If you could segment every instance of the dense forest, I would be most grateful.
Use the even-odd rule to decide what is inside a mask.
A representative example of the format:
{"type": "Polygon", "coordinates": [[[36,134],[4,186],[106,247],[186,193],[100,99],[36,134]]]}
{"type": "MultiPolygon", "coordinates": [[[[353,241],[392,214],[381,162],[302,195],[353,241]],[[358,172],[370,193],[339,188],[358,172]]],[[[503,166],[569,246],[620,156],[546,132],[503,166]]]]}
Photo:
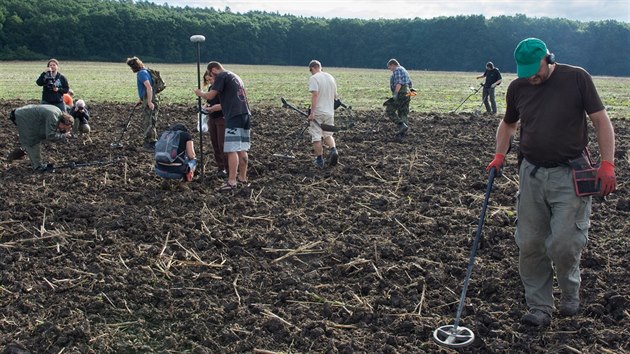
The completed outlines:
{"type": "Polygon", "coordinates": [[[398,20],[327,19],[260,12],[234,13],[227,9],[178,7],[126,0],[3,0],[0,4],[0,60],[32,60],[53,57],[64,60],[122,61],[129,56],[137,55],[149,62],[196,62],[196,49],[189,39],[192,34],[203,34],[207,38],[202,47],[202,58],[240,64],[305,65],[310,59],[317,58],[327,66],[366,68],[382,68],[390,57],[396,57],[408,70],[479,71],[489,59],[504,71],[514,72],[513,49],[520,40],[527,37],[542,38],[559,61],[585,67],[593,75],[630,76],[630,24],[611,20],[605,21],[583,22],[554,18],[532,18],[522,15],[486,18],[480,15],[398,20]]]}

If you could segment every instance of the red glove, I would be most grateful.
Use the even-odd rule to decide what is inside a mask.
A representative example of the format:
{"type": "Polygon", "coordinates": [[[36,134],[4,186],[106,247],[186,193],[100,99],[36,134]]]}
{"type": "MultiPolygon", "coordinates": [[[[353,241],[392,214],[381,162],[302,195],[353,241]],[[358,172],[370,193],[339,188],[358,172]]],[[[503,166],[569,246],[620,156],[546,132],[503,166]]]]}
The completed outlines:
{"type": "Polygon", "coordinates": [[[496,168],[496,174],[498,175],[502,167],[504,162],[505,156],[504,154],[496,153],[494,158],[487,167],[486,170],[488,173],[492,168],[496,168]]]}
{"type": "Polygon", "coordinates": [[[611,193],[616,189],[616,179],[614,169],[614,164],[608,161],[603,160],[600,165],[597,171],[596,180],[596,185],[600,185],[601,187],[600,191],[601,195],[606,196],[611,193]]]}

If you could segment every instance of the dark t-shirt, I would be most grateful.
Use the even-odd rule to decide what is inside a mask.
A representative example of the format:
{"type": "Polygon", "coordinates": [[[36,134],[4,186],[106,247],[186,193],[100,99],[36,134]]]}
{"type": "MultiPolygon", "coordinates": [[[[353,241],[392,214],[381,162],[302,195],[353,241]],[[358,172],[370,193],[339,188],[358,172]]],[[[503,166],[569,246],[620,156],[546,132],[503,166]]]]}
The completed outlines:
{"type": "Polygon", "coordinates": [[[250,111],[243,82],[239,76],[229,71],[223,71],[216,76],[211,89],[218,91],[223,113],[226,120],[235,116],[246,114],[251,114],[250,111]]]}
{"type": "Polygon", "coordinates": [[[540,85],[531,85],[526,78],[517,79],[511,82],[508,88],[506,98],[507,109],[504,119],[505,123],[516,123],[520,118],[521,124],[520,152],[531,162],[565,162],[581,154],[588,142],[588,138],[586,114],[602,111],[604,107],[595,87],[591,77],[584,69],[564,64],[556,64],[554,71],[550,77],[540,85]]]}
{"type": "MultiPolygon", "coordinates": [[[[223,117],[223,111],[221,110],[217,111],[211,112],[210,111],[209,116],[212,119],[220,118],[223,117]]],[[[209,108],[210,107],[217,104],[220,104],[220,100],[218,96],[217,96],[210,100],[207,100],[207,104],[209,108]]],[[[208,89],[210,90],[213,88],[212,87],[208,89]]]]}
{"type": "Polygon", "coordinates": [[[492,84],[502,79],[502,77],[498,68],[493,68],[495,69],[488,69],[483,73],[486,78],[484,86],[486,88],[490,88],[492,84]]]}

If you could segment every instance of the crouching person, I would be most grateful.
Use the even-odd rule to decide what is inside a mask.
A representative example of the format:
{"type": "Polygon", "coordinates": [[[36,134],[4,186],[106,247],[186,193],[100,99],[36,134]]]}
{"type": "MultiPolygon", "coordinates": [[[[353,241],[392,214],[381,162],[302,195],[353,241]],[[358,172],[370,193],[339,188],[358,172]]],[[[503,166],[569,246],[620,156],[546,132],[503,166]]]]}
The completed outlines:
{"type": "MultiPolygon", "coordinates": [[[[70,114],[75,120],[73,128],[73,133],[79,135],[83,135],[87,136],[91,131],[91,128],[89,124],[90,114],[84,101],[80,99],[76,101],[76,103],[70,110],[70,114]]],[[[87,139],[91,142],[91,140],[88,135],[87,139]]]]}
{"type": "Polygon", "coordinates": [[[43,141],[66,142],[71,136],[71,132],[74,122],[74,118],[66,112],[62,112],[58,107],[51,105],[27,105],[11,111],[10,118],[17,127],[21,147],[13,151],[9,156],[9,161],[21,158],[26,154],[29,158],[32,164],[33,169],[39,172],[44,172],[48,171],[48,164],[42,163],[41,154],[41,144],[43,141]]]}
{"type": "Polygon", "coordinates": [[[155,167],[156,174],[161,177],[169,179],[183,179],[187,181],[191,181],[197,164],[193,141],[190,132],[184,123],[177,123],[162,133],[156,143],[155,152],[155,158],[156,162],[155,167]]]}

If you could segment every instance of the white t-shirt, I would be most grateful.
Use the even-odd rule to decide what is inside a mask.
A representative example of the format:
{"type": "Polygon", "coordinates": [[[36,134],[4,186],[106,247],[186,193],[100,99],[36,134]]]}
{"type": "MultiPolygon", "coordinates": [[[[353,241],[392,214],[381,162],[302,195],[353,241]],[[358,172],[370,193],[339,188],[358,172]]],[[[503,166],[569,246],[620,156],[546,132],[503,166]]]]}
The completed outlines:
{"type": "Polygon", "coordinates": [[[316,91],[318,94],[318,98],[316,106],[314,109],[316,115],[321,115],[325,114],[330,116],[334,116],[334,102],[337,91],[336,81],[330,74],[321,71],[309,77],[309,91],[312,92],[316,91]]]}

